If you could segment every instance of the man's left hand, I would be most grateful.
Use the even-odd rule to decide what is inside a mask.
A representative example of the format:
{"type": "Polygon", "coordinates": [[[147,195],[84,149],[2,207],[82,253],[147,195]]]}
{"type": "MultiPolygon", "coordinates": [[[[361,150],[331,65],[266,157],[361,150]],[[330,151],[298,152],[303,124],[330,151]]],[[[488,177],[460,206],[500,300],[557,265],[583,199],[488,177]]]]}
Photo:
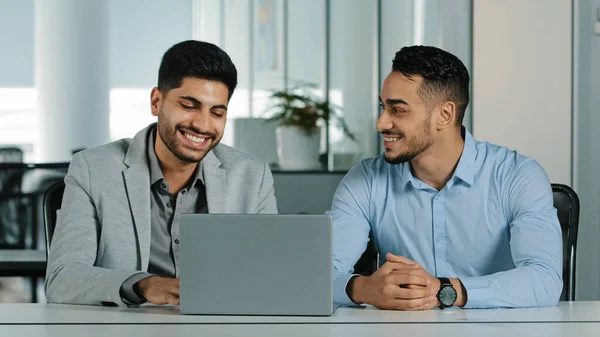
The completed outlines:
{"type": "MultiPolygon", "coordinates": [[[[406,264],[407,268],[405,269],[396,269],[391,273],[401,275],[404,273],[409,273],[415,276],[415,272],[420,276],[426,279],[431,279],[431,284],[426,287],[436,294],[440,291],[441,283],[438,278],[434,277],[419,265],[420,268],[415,270],[415,266],[416,262],[402,256],[399,256],[388,253],[386,256],[387,261],[398,263],[406,264]]],[[[464,306],[465,302],[465,297],[463,292],[462,285],[458,279],[450,279],[457,293],[457,299],[454,305],[460,306],[464,306]]],[[[411,310],[428,310],[439,306],[442,304],[438,300],[419,307],[412,308],[411,310]]],[[[420,288],[424,286],[420,285],[405,284],[407,285],[400,285],[409,289],[418,287],[420,288]]]]}

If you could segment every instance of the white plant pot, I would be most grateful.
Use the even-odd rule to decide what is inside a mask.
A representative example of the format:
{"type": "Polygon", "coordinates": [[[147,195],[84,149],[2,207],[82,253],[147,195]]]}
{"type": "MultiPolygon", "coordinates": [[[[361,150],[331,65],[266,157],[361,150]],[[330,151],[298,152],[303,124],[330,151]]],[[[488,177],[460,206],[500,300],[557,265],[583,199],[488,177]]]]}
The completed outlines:
{"type": "Polygon", "coordinates": [[[319,160],[319,154],[321,138],[321,132],[318,131],[309,136],[297,127],[287,126],[281,126],[276,129],[277,151],[279,164],[282,169],[293,170],[313,170],[322,168],[319,160]]]}

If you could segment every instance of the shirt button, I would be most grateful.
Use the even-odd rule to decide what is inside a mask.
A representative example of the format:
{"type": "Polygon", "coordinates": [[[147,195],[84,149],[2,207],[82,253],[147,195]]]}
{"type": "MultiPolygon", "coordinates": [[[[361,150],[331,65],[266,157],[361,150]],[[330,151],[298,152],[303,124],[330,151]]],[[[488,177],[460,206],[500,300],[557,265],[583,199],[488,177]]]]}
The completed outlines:
{"type": "Polygon", "coordinates": [[[171,206],[170,202],[169,204],[168,202],[166,205],[167,208],[170,208],[171,206]]]}
{"type": "Polygon", "coordinates": [[[167,188],[167,185],[164,183],[162,183],[161,186],[163,188],[167,188]]]}
{"type": "Polygon", "coordinates": [[[437,242],[440,243],[444,241],[444,235],[438,235],[436,239],[437,242]]]}
{"type": "Polygon", "coordinates": [[[179,244],[179,240],[177,239],[174,240],[175,244],[179,244]]]}

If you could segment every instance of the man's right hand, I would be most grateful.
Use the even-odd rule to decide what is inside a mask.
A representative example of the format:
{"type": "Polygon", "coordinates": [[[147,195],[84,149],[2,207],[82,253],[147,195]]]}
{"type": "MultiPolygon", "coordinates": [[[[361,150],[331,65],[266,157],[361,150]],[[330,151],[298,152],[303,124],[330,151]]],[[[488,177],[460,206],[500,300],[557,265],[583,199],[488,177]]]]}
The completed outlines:
{"type": "Polygon", "coordinates": [[[372,275],[367,277],[359,276],[352,279],[347,290],[349,296],[355,303],[364,303],[369,304],[381,309],[402,310],[420,310],[430,307],[429,303],[437,303],[436,295],[430,286],[431,280],[424,277],[420,271],[421,266],[414,262],[406,259],[405,263],[399,262],[387,262],[382,266],[372,275]],[[402,273],[392,273],[398,270],[402,270],[402,273]]]}
{"type": "Polygon", "coordinates": [[[149,302],[156,305],[170,304],[175,305],[180,305],[180,286],[179,279],[173,278],[167,278],[156,276],[151,276],[136,283],[133,288],[136,293],[144,298],[149,302]]]}

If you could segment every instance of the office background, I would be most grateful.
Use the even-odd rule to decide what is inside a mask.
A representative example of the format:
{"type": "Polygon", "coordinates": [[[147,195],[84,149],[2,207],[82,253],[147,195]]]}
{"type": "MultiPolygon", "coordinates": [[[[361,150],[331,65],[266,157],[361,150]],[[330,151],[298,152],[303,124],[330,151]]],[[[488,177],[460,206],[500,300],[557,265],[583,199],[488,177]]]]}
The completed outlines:
{"type": "Polygon", "coordinates": [[[73,150],[131,136],[153,120],[148,107],[149,90],[155,85],[160,57],[174,42],[194,38],[214,42],[229,53],[239,70],[239,84],[231,103],[224,142],[251,151],[270,162],[276,162],[274,130],[257,136],[247,130],[266,130],[260,120],[267,103],[268,90],[287,88],[301,81],[316,84],[315,93],[324,95],[343,108],[342,114],[361,142],[353,142],[333,125],[324,134],[326,141],[321,147],[329,150],[326,172],[275,172],[277,196],[283,213],[326,211],[334,189],[344,172],[360,159],[378,154],[380,140],[375,128],[379,87],[390,69],[394,53],[403,45],[422,44],[436,45],[459,56],[472,74],[472,101],[464,123],[479,140],[505,145],[537,160],[544,166],[552,182],[572,185],[582,199],[577,264],[577,300],[600,300],[600,149],[600,135],[595,131],[600,125],[600,36],[593,28],[600,19],[600,0],[245,0],[112,0],[89,2],[73,0],[0,0],[0,146],[18,146],[24,150],[26,162],[68,161],[73,150]]]}

